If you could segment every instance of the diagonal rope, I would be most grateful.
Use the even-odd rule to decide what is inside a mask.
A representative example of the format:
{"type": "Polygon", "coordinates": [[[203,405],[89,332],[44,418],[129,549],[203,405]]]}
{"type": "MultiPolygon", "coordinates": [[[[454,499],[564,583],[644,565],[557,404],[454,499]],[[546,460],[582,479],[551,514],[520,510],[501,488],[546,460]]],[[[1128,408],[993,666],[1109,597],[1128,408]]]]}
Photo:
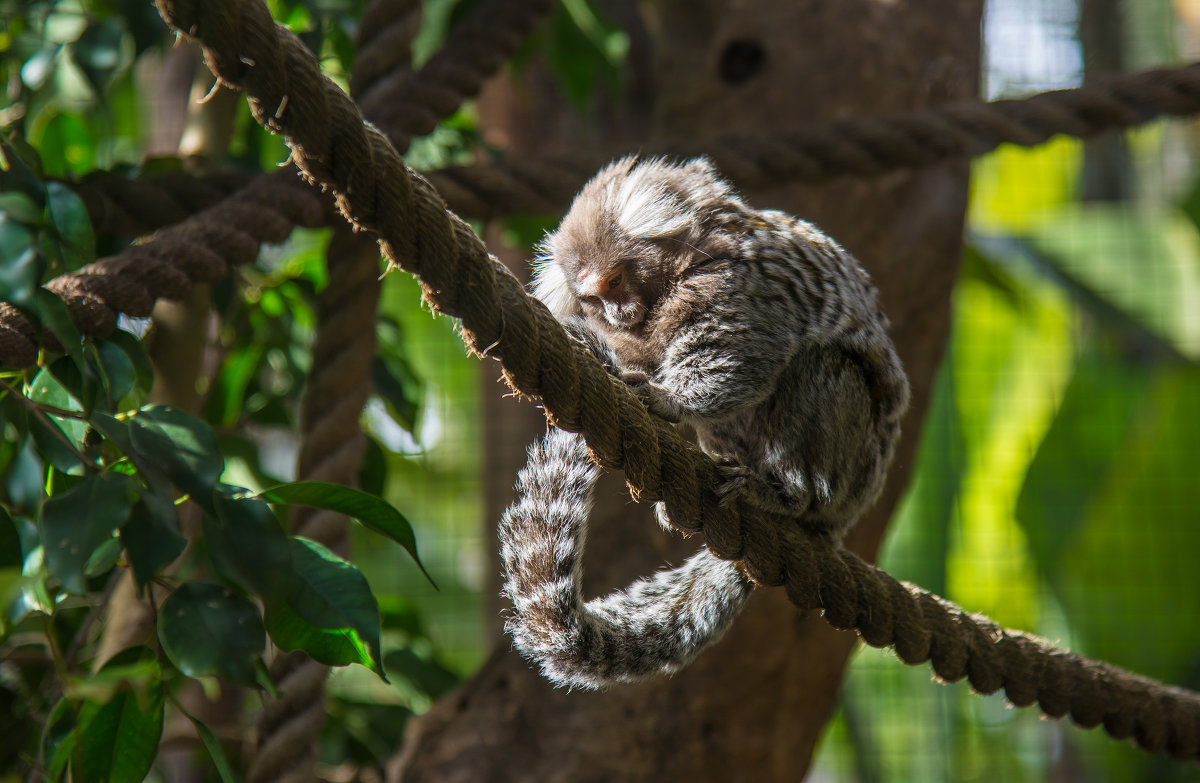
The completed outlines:
{"type": "MultiPolygon", "coordinates": [[[[360,24],[355,71],[350,82],[356,91],[374,96],[373,112],[391,106],[408,107],[409,113],[380,124],[396,129],[391,138],[399,147],[407,146],[412,133],[427,133],[508,58],[551,4],[543,0],[489,0],[476,8],[418,73],[411,69],[411,41],[420,26],[421,4],[416,0],[375,0],[366,7],[360,24]]],[[[380,291],[378,247],[372,237],[355,233],[343,222],[335,229],[328,251],[329,283],[317,300],[317,333],[312,350],[312,366],[302,403],[297,478],[355,485],[365,443],[358,421],[371,390],[370,370],[375,353],[375,319],[380,291]]],[[[300,652],[277,655],[270,668],[280,696],[267,700],[258,723],[256,747],[248,768],[249,783],[298,783],[312,776],[320,730],[324,723],[326,666],[300,652]]],[[[324,510],[302,508],[292,511],[292,532],[318,541],[343,555],[349,547],[348,520],[343,515],[324,510]]]]}
{"type": "Polygon", "coordinates": [[[671,519],[686,533],[701,533],[710,549],[721,558],[739,559],[759,584],[785,587],[789,599],[802,611],[821,607],[832,626],[855,629],[872,646],[892,646],[906,663],[931,662],[935,672],[948,681],[967,677],[975,689],[988,694],[1002,688],[1016,706],[1037,703],[1048,716],[1071,715],[1081,726],[1103,725],[1114,738],[1131,737],[1147,751],[1166,751],[1179,758],[1200,758],[1200,694],[1167,686],[1058,649],[1031,636],[1004,630],[914,586],[902,584],[854,555],[754,506],[745,491],[719,505],[714,492],[716,468],[710,458],[684,442],[667,422],[652,420],[633,394],[568,337],[545,308],[528,297],[510,273],[491,257],[467,225],[448,211],[426,180],[408,169],[378,130],[363,123],[354,103],[320,72],[317,62],[285,28],[276,25],[260,0],[156,0],[160,13],[173,27],[200,40],[211,68],[222,80],[246,90],[254,117],[268,129],[288,135],[296,164],[309,177],[333,189],[339,207],[355,225],[378,233],[384,254],[395,264],[420,275],[426,299],[441,311],[461,318],[464,339],[475,352],[500,357],[510,384],[523,393],[540,396],[549,416],[562,428],[583,432],[598,463],[625,471],[629,485],[646,497],[664,499],[671,519]]]}

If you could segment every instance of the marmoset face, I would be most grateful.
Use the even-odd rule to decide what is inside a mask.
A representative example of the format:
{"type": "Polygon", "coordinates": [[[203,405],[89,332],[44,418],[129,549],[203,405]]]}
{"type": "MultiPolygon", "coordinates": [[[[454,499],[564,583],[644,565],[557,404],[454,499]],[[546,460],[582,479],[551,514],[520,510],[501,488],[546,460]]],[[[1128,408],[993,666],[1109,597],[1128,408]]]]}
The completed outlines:
{"type": "Polygon", "coordinates": [[[651,249],[626,240],[614,230],[605,241],[570,242],[572,234],[564,233],[558,245],[565,245],[558,256],[567,284],[587,317],[601,319],[616,329],[629,329],[643,322],[652,303],[645,276],[646,272],[654,266],[651,249]]]}

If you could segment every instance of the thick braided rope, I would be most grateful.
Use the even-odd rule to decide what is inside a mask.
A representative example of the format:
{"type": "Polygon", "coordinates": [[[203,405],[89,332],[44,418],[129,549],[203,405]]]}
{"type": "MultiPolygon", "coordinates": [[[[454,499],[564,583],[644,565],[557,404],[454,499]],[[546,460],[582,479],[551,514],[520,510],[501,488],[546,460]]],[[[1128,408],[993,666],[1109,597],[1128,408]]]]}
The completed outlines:
{"type": "Polygon", "coordinates": [[[79,182],[67,183],[83,201],[96,234],[131,238],[146,235],[158,229],[181,222],[196,212],[215,206],[249,183],[250,176],[232,169],[198,175],[182,171],[152,173],[145,176],[130,178],[114,172],[101,171],[87,175],[79,182]]]}
{"type": "MultiPolygon", "coordinates": [[[[351,81],[353,92],[376,95],[376,108],[391,106],[413,107],[413,112],[392,121],[394,142],[406,147],[413,134],[430,131],[440,117],[450,113],[508,58],[550,5],[544,0],[489,0],[476,8],[418,74],[411,69],[411,41],[420,27],[421,5],[417,0],[375,0],[365,8],[359,29],[356,62],[351,81]],[[448,68],[443,63],[461,61],[466,64],[448,68]]],[[[344,223],[334,233],[328,252],[329,283],[318,298],[313,360],[301,412],[298,478],[354,485],[365,442],[358,421],[371,390],[370,369],[375,353],[375,319],[380,289],[377,245],[371,237],[352,233],[344,223]]],[[[280,695],[267,701],[257,727],[257,744],[247,772],[250,783],[297,783],[311,777],[324,708],[326,666],[301,653],[277,656],[270,667],[280,695]]],[[[343,554],[348,547],[348,519],[326,510],[296,509],[292,515],[293,532],[316,540],[343,554]]]]}
{"type": "Polygon", "coordinates": [[[426,299],[440,310],[461,318],[464,338],[474,351],[499,357],[514,389],[541,397],[548,414],[560,427],[584,433],[594,457],[606,467],[623,468],[633,490],[665,501],[671,518],[684,532],[699,532],[716,555],[740,560],[758,583],[783,587],[800,610],[822,607],[830,624],[856,629],[868,644],[893,647],[910,664],[930,659],[935,672],[948,680],[966,675],[977,690],[990,693],[1003,687],[1015,705],[1038,703],[1049,716],[1070,715],[1083,726],[1103,724],[1115,738],[1132,737],[1144,749],[1200,759],[1200,694],[1166,686],[1060,650],[1022,633],[1009,633],[913,586],[905,586],[834,544],[808,537],[796,524],[761,511],[745,491],[719,506],[714,494],[715,466],[705,455],[682,441],[669,423],[651,418],[630,391],[605,373],[592,356],[569,340],[545,308],[532,301],[461,220],[448,213],[426,180],[408,170],[380,133],[363,124],[352,101],[321,74],[315,60],[285,28],[276,26],[260,0],[156,1],[167,23],[201,40],[211,68],[224,80],[247,91],[254,116],[269,129],[289,135],[295,161],[306,175],[333,188],[339,206],[354,224],[378,233],[384,254],[396,264],[421,276],[426,299]]]}
{"type": "MultiPolygon", "coordinates": [[[[346,230],[335,230],[328,252],[329,282],[317,300],[317,329],[312,351],[312,366],[301,407],[297,478],[354,486],[366,444],[358,422],[371,390],[370,366],[375,353],[375,318],[380,289],[377,246],[346,230]]],[[[279,695],[266,700],[257,723],[256,742],[246,778],[250,783],[297,783],[311,779],[324,712],[326,666],[300,652],[278,653],[271,664],[271,674],[279,695]]],[[[318,541],[344,557],[349,547],[347,518],[327,510],[295,509],[291,516],[292,533],[318,541]]]]}
{"type": "MultiPolygon", "coordinates": [[[[371,390],[370,369],[375,350],[375,321],[380,289],[377,248],[364,237],[352,234],[345,225],[335,229],[327,251],[329,283],[319,295],[316,306],[317,326],[312,351],[312,363],[300,411],[297,479],[355,485],[365,444],[359,420],[371,390]]],[[[269,668],[278,693],[265,701],[256,725],[254,750],[246,766],[248,783],[303,783],[313,778],[319,736],[325,722],[327,666],[300,652],[277,652],[269,668]]],[[[375,0],[364,9],[351,83],[357,93],[393,70],[410,72],[411,42],[420,25],[420,6],[417,0],[375,0]]],[[[290,516],[292,532],[317,541],[344,556],[349,549],[349,520],[343,515],[322,509],[294,508],[290,516]]]]}
{"type": "MultiPolygon", "coordinates": [[[[148,242],[132,246],[118,254],[95,261],[70,274],[50,280],[44,287],[64,300],[78,330],[85,336],[104,337],[115,328],[119,312],[136,317],[148,317],[157,298],[185,299],[194,284],[216,282],[226,277],[231,266],[248,263],[257,257],[260,243],[284,241],[296,225],[317,227],[328,224],[325,200],[310,189],[295,186],[293,176],[276,173],[260,177],[232,196],[182,222],[158,232],[148,242]]],[[[0,302],[0,366],[27,367],[37,362],[39,335],[30,322],[12,305],[0,302]]],[[[47,331],[40,342],[52,350],[62,352],[56,340],[47,331]]]]}
{"type": "MultiPolygon", "coordinates": [[[[793,182],[818,182],[845,175],[876,176],[893,170],[922,167],[949,159],[980,156],[1005,143],[1036,147],[1059,133],[1085,138],[1106,130],[1126,128],[1163,116],[1182,116],[1200,112],[1200,63],[1182,67],[1147,71],[1099,80],[1079,88],[1045,92],[1021,100],[967,101],[925,109],[849,120],[808,128],[726,137],[684,147],[677,145],[643,151],[653,154],[708,155],[724,174],[744,187],[793,182]]],[[[546,214],[560,213],[587,178],[612,158],[589,153],[557,153],[439,170],[428,176],[450,208],[465,218],[489,219],[513,213],[546,214]]]]}
{"type": "MultiPolygon", "coordinates": [[[[809,129],[731,137],[689,150],[672,150],[709,154],[725,174],[744,186],[820,180],[847,174],[874,175],[897,168],[914,167],[952,158],[982,154],[1005,142],[1033,146],[1059,133],[1087,136],[1110,128],[1128,127],[1164,115],[1185,115],[1200,111],[1200,63],[1187,66],[1114,77],[1078,89],[1047,92],[1027,99],[988,103],[968,102],[926,110],[844,122],[809,129]]],[[[607,160],[607,156],[560,154],[467,167],[453,167],[430,174],[430,180],[452,209],[468,217],[486,219],[514,213],[551,213],[561,211],[581,184],[607,160]]],[[[115,323],[115,312],[127,312],[123,299],[106,296],[107,288],[143,288],[137,278],[147,276],[143,258],[130,272],[122,262],[93,267],[54,280],[46,287],[62,292],[78,328],[87,336],[105,336],[115,323]],[[79,275],[118,277],[104,283],[75,281],[79,275]]],[[[426,80],[384,80],[387,99],[375,98],[386,107],[436,100],[443,117],[452,112],[466,93],[453,103],[447,93],[454,85],[475,90],[481,77],[450,80],[454,72],[430,60],[431,75],[442,74],[446,80],[434,86],[421,86],[426,80]]],[[[0,303],[0,366],[25,367],[36,362],[38,334],[16,309],[0,303]]],[[[194,218],[205,225],[195,241],[171,247],[165,257],[181,259],[180,267],[204,263],[211,250],[204,240],[223,219],[194,218]]],[[[426,103],[419,107],[395,111],[394,122],[410,119],[422,128],[430,128],[426,103]]],[[[277,179],[281,190],[262,193],[261,205],[270,208],[283,198],[296,199],[282,189],[295,187],[291,178],[277,179]]],[[[521,26],[498,27],[497,41],[511,40],[521,26]]],[[[395,126],[393,137],[406,143],[413,130],[395,126]]],[[[493,56],[482,54],[476,61],[493,62],[493,56]]],[[[514,15],[523,24],[530,17],[514,15]]]]}
{"type": "Polygon", "coordinates": [[[370,79],[371,74],[364,74],[361,81],[362,92],[356,92],[363,114],[385,131],[396,148],[405,151],[413,137],[432,133],[439,121],[457,111],[465,98],[477,94],[484,81],[499,70],[554,5],[553,0],[491,0],[482,4],[452,30],[441,48],[415,73],[402,69],[370,79]]]}

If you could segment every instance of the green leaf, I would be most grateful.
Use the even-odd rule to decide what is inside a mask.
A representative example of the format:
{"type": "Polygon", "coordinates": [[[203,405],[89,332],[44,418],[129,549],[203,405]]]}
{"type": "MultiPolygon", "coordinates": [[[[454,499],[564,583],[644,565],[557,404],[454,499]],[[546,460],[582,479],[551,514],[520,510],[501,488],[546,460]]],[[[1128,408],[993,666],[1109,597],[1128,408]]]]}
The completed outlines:
{"type": "Polygon", "coordinates": [[[170,480],[158,462],[135,449],[132,442],[133,426],[131,419],[118,419],[102,412],[94,412],[90,420],[93,427],[116,446],[122,453],[129,457],[140,477],[151,487],[153,497],[173,500],[175,493],[170,480]]]}
{"type": "Polygon", "coordinates": [[[104,702],[85,699],[79,709],[77,730],[77,765],[74,769],[76,780],[142,783],[156,755],[163,728],[164,711],[161,676],[158,665],[153,660],[145,661],[131,669],[113,659],[100,674],[111,668],[121,686],[112,699],[104,702]],[[125,678],[129,670],[144,675],[131,680],[125,678]]]}
{"type": "Polygon", "coordinates": [[[183,492],[188,493],[202,506],[211,506],[210,499],[224,466],[215,435],[206,423],[180,410],[165,406],[145,406],[128,419],[131,454],[140,470],[146,463],[155,466],[167,475],[183,492]]]}
{"type": "MultiPolygon", "coordinates": [[[[1200,368],[1186,365],[1158,366],[1145,379],[1133,363],[1110,362],[1108,374],[1092,370],[1092,396],[1097,404],[1090,412],[1097,432],[1064,431],[1055,449],[1084,463],[1082,478],[1067,485],[1057,507],[1067,510],[1082,509],[1082,519],[1051,520],[1051,524],[1075,525],[1065,546],[1059,546],[1050,581],[1081,648],[1100,660],[1118,661],[1129,669],[1165,681],[1186,683],[1195,677],[1195,635],[1180,632],[1180,619],[1200,615],[1200,572],[1195,563],[1195,471],[1183,455],[1193,454],[1200,439],[1200,368]],[[1089,455],[1093,448],[1105,448],[1106,455],[1089,455]],[[1101,388],[1101,383],[1117,385],[1112,393],[1101,388]],[[1169,612],[1149,611],[1150,607],[1169,607],[1169,612]],[[1117,378],[1123,372],[1132,374],[1132,379],[1117,378]]],[[[1064,470],[1058,475],[1075,478],[1064,470]]]]}
{"type": "Polygon", "coordinates": [[[1110,472],[1125,469],[1127,458],[1125,443],[1142,407],[1154,375],[1150,369],[1120,361],[1092,344],[1080,358],[1055,417],[1032,460],[1018,499],[1015,514],[1029,539],[1031,550],[1048,580],[1057,585],[1059,576],[1058,561],[1087,520],[1090,507],[1110,472]]]}
{"type": "Polygon", "coordinates": [[[123,62],[122,49],[124,30],[115,20],[104,20],[90,25],[71,46],[72,57],[93,87],[97,95],[103,97],[113,75],[123,62]]]}
{"type": "Polygon", "coordinates": [[[293,566],[287,538],[280,524],[265,502],[250,497],[233,497],[218,491],[213,497],[216,514],[204,514],[203,527],[208,551],[218,570],[223,576],[249,591],[257,593],[266,600],[272,600],[286,591],[293,566]]]}
{"type": "Polygon", "coordinates": [[[7,509],[0,505],[0,567],[15,567],[19,569],[23,562],[23,557],[20,539],[16,526],[7,509]]]}
{"type": "Polygon", "coordinates": [[[177,703],[176,707],[194,726],[213,763],[214,767],[223,783],[238,783],[238,778],[225,754],[224,750],[212,729],[177,703]]]}
{"type": "Polygon", "coordinates": [[[230,682],[251,687],[255,681],[255,662],[263,651],[266,639],[261,617],[256,606],[227,588],[210,583],[190,582],[180,586],[164,601],[159,613],[158,635],[164,651],[175,666],[186,675],[193,677],[217,675],[230,682]]]}
{"type": "Polygon", "coordinates": [[[83,370],[69,357],[61,357],[51,363],[47,368],[58,382],[62,389],[67,392],[73,404],[63,404],[59,406],[73,410],[80,410],[86,415],[90,415],[94,409],[98,390],[97,379],[90,365],[83,370]]]}
{"type": "Polygon", "coordinates": [[[367,436],[365,440],[365,451],[357,476],[358,484],[361,489],[371,495],[380,495],[384,492],[387,476],[386,454],[382,446],[374,438],[367,436]]]}
{"type": "MultiPolygon", "coordinates": [[[[60,379],[59,375],[68,378],[71,384],[77,386],[82,384],[79,373],[69,358],[57,361],[49,368],[44,368],[38,372],[30,386],[28,394],[29,399],[57,408],[80,413],[84,412],[83,400],[75,398],[70,387],[60,379]]],[[[79,419],[69,418],[60,418],[51,413],[47,415],[57,422],[71,441],[77,445],[81,443],[86,433],[87,424],[79,419]]]]}
{"type": "Polygon", "coordinates": [[[82,338],[71,317],[67,306],[57,295],[43,288],[38,288],[34,293],[34,310],[44,326],[49,329],[63,346],[69,356],[81,367],[85,365],[82,350],[82,338]]]}
{"type": "Polygon", "coordinates": [[[21,136],[14,131],[7,134],[0,134],[0,191],[9,194],[19,193],[24,195],[37,206],[31,213],[23,210],[17,213],[22,221],[32,224],[39,223],[45,194],[40,153],[21,136]]]}
{"type": "Polygon", "coordinates": [[[89,367],[98,378],[100,387],[104,391],[106,406],[110,411],[117,409],[121,400],[133,390],[138,380],[138,373],[130,357],[123,348],[113,341],[88,342],[90,363],[89,367]]]}
{"type": "MultiPolygon", "coordinates": [[[[47,413],[45,418],[38,416],[28,416],[29,433],[37,447],[37,452],[51,465],[66,473],[76,470],[82,463],[74,450],[67,446],[67,442],[79,445],[86,433],[86,425],[78,419],[62,419],[47,413]]],[[[80,411],[80,405],[46,366],[37,373],[29,388],[29,399],[67,411],[80,411]]],[[[71,364],[71,360],[67,358],[67,364],[71,364]]]]}
{"type": "Polygon", "coordinates": [[[70,592],[80,594],[85,593],[84,570],[94,551],[110,538],[114,530],[124,524],[130,514],[129,477],[112,472],[90,475],[72,489],[49,498],[43,505],[41,516],[41,533],[46,562],[50,572],[70,592]]]}
{"type": "MultiPolygon", "coordinates": [[[[28,194],[17,191],[0,191],[0,220],[5,220],[28,226],[36,226],[41,223],[42,209],[37,201],[28,194]]],[[[9,258],[11,254],[5,249],[0,251],[0,260],[9,258]]],[[[4,184],[6,177],[0,174],[0,187],[4,184]]]]}
{"type": "Polygon", "coordinates": [[[113,537],[104,541],[96,549],[85,565],[84,573],[86,577],[90,578],[102,575],[109,572],[115,565],[121,554],[123,547],[119,538],[113,537]]]}
{"type": "Polygon", "coordinates": [[[7,301],[18,307],[26,308],[31,306],[44,268],[44,260],[39,254],[33,240],[33,233],[7,212],[0,212],[0,301],[7,301]]]}
{"type": "Polygon", "coordinates": [[[42,87],[51,77],[56,69],[57,55],[62,46],[48,42],[43,48],[25,61],[20,71],[22,82],[31,89],[36,90],[42,87]]]}
{"type": "Polygon", "coordinates": [[[398,423],[407,431],[411,433],[415,432],[419,407],[419,385],[410,367],[401,360],[386,361],[377,356],[373,361],[371,368],[373,385],[383,399],[389,404],[398,423]]]}
{"type": "Polygon", "coordinates": [[[553,77],[565,97],[578,108],[585,108],[594,97],[601,84],[611,90],[619,83],[621,77],[620,66],[628,46],[628,37],[622,32],[606,25],[583,0],[568,0],[550,20],[551,37],[545,55],[553,77]]]}
{"type": "Polygon", "coordinates": [[[47,220],[58,242],[61,255],[67,272],[75,270],[95,260],[95,241],[90,220],[82,200],[68,186],[56,181],[49,181],[46,186],[46,214],[47,220]]]}
{"type": "MultiPolygon", "coordinates": [[[[142,588],[163,568],[178,559],[186,547],[187,539],[178,532],[172,519],[162,519],[162,512],[157,510],[143,497],[132,508],[129,520],[120,530],[120,541],[124,546],[138,586],[142,588]]],[[[167,506],[173,513],[174,507],[168,502],[167,506]]]]}
{"type": "Polygon", "coordinates": [[[47,719],[40,743],[41,762],[47,772],[47,779],[54,781],[61,780],[74,754],[78,740],[76,732],[76,706],[74,702],[64,697],[57,702],[47,719]]]}
{"type": "Polygon", "coordinates": [[[289,651],[302,649],[315,659],[328,665],[362,664],[385,679],[380,653],[380,620],[378,606],[366,580],[359,570],[318,543],[301,537],[292,537],[289,541],[292,555],[293,571],[287,592],[281,599],[267,604],[266,623],[272,639],[281,648],[289,651]]]}
{"type": "Polygon", "coordinates": [[[436,586],[418,557],[416,540],[410,523],[398,510],[380,498],[350,487],[324,482],[301,481],[279,485],[265,490],[260,496],[274,502],[309,506],[339,512],[357,520],[370,529],[385,536],[398,543],[409,553],[427,579],[436,586]]]}
{"type": "Polygon", "coordinates": [[[147,392],[153,384],[154,376],[154,371],[144,344],[141,340],[134,335],[121,329],[117,329],[107,337],[105,342],[116,346],[124,352],[129,360],[135,374],[135,387],[147,392]]]}
{"type": "Polygon", "coordinates": [[[82,463],[77,455],[63,442],[63,438],[70,439],[56,423],[54,419],[45,420],[32,415],[28,420],[30,434],[40,456],[51,465],[64,473],[68,473],[78,469],[82,463]]]}
{"type": "Polygon", "coordinates": [[[385,659],[388,670],[404,678],[419,691],[432,699],[436,699],[460,683],[461,679],[458,675],[441,665],[438,661],[421,657],[410,649],[403,648],[390,651],[385,659]]]}

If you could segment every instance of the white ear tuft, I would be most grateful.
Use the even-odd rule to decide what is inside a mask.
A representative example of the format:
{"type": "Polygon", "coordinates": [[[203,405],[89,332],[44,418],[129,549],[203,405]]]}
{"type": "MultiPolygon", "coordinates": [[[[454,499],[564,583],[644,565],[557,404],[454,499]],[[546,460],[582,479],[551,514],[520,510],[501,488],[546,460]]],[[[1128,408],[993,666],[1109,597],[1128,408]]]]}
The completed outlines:
{"type": "Polygon", "coordinates": [[[581,314],[579,304],[570,288],[562,267],[550,252],[547,246],[543,244],[533,262],[533,274],[532,278],[533,294],[537,299],[543,302],[555,317],[560,321],[567,317],[581,314]]]}

